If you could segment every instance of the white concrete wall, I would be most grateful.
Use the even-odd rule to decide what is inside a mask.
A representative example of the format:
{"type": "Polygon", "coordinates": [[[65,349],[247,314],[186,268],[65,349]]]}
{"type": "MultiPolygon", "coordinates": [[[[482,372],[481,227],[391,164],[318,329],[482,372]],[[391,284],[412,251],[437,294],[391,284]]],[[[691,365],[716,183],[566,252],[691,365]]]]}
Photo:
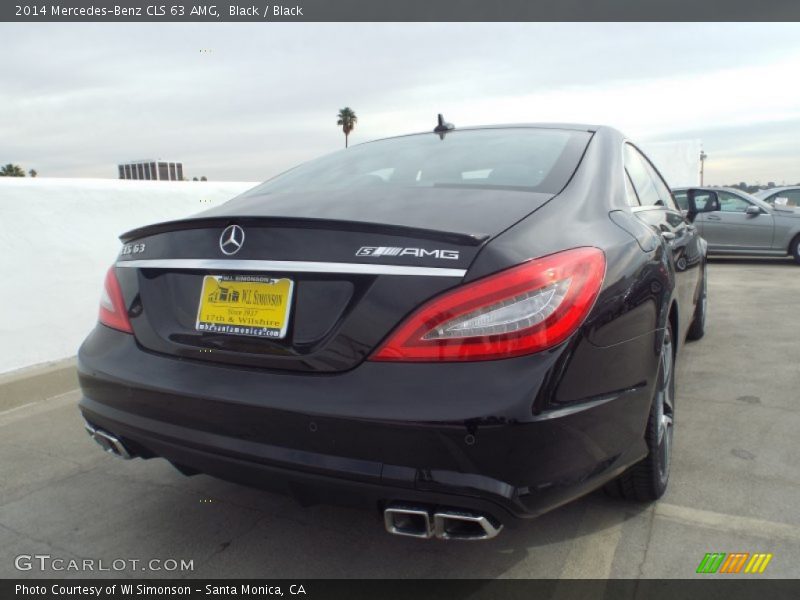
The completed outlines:
{"type": "Polygon", "coordinates": [[[96,322],[100,293],[105,273],[114,260],[121,245],[117,236],[130,229],[150,223],[184,217],[221,203],[257,184],[248,182],[172,182],[0,177],[0,373],[72,356],[96,322]]]}

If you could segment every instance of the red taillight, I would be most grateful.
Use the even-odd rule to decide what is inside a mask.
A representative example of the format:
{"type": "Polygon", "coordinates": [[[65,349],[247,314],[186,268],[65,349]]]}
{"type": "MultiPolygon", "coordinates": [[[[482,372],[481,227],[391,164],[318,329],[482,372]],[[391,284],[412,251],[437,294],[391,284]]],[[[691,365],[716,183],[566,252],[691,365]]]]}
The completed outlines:
{"type": "Polygon", "coordinates": [[[99,321],[106,326],[128,333],[133,333],[132,328],[125,307],[124,299],[115,272],[115,268],[113,265],[108,271],[106,275],[100,303],[99,316],[99,321]]]}
{"type": "Polygon", "coordinates": [[[452,290],[424,304],[402,323],[377,350],[370,359],[378,361],[417,361],[421,362],[490,360],[524,355],[547,349],[564,341],[581,325],[595,301],[605,275],[605,255],[598,248],[582,247],[528,261],[517,266],[452,290]]]}

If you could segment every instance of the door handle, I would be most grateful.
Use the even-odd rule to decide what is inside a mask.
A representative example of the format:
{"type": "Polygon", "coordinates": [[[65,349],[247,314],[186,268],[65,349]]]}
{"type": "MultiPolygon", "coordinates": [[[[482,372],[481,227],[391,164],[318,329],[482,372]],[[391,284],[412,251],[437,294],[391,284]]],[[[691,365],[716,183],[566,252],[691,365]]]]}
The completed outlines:
{"type": "Polygon", "coordinates": [[[711,220],[718,221],[722,220],[720,216],[712,215],[708,215],[706,218],[707,220],[711,220]]]}

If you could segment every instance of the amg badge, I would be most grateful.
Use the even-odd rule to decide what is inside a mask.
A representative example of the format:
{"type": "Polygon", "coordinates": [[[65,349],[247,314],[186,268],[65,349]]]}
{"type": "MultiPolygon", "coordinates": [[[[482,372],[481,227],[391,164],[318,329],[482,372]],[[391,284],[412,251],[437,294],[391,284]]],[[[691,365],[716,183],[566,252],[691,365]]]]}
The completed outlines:
{"type": "Polygon", "coordinates": [[[371,257],[384,256],[398,257],[405,256],[412,256],[420,258],[430,257],[442,259],[459,260],[459,251],[455,250],[448,250],[440,249],[428,250],[421,248],[383,247],[362,247],[356,252],[356,256],[373,256],[371,257]]]}

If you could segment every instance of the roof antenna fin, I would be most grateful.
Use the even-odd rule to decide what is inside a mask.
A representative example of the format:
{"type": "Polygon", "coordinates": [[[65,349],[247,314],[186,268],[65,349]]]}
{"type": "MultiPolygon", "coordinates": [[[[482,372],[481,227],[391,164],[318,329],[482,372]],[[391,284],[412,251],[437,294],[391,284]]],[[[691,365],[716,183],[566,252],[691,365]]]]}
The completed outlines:
{"type": "Polygon", "coordinates": [[[455,129],[455,126],[451,123],[445,122],[443,115],[440,112],[438,115],[438,125],[434,128],[434,133],[437,133],[442,141],[446,133],[455,129]]]}

